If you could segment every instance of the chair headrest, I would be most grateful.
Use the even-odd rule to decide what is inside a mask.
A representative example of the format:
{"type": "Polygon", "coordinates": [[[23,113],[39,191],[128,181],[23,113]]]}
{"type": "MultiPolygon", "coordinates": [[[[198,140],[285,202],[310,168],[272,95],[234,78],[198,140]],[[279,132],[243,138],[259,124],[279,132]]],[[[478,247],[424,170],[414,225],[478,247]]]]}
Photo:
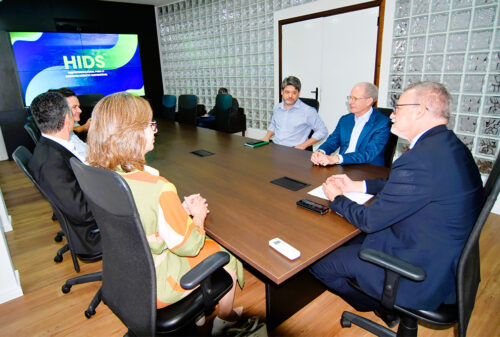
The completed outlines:
{"type": "Polygon", "coordinates": [[[111,213],[118,216],[131,216],[135,214],[135,209],[131,208],[130,205],[135,205],[132,194],[128,185],[122,177],[115,172],[86,165],[73,156],[70,161],[73,171],[87,200],[97,205],[106,205],[106,209],[111,213]]]}
{"type": "Polygon", "coordinates": [[[197,104],[197,96],[195,95],[180,95],[179,98],[179,107],[182,107],[188,109],[195,108],[197,104]]]}
{"type": "Polygon", "coordinates": [[[223,109],[221,110],[226,110],[232,107],[232,96],[228,94],[218,94],[216,97],[216,107],[223,109]]]}
{"type": "Polygon", "coordinates": [[[99,100],[103,98],[105,96],[104,95],[100,93],[95,93],[97,94],[87,94],[77,95],[77,97],[81,106],[95,106],[99,100]]]}
{"type": "Polygon", "coordinates": [[[176,104],[176,96],[172,95],[164,95],[162,98],[162,103],[165,107],[169,108],[170,107],[174,107],[176,104]]]}

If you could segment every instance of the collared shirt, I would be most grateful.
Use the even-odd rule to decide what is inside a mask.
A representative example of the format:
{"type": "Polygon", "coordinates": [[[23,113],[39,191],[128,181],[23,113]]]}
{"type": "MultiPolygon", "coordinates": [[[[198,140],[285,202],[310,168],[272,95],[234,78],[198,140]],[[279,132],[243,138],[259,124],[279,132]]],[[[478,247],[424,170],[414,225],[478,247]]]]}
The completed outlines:
{"type": "Polygon", "coordinates": [[[422,135],[431,129],[431,128],[428,129],[420,133],[416,136],[414,138],[410,144],[409,149],[412,149],[415,145],[416,143],[422,135]]]}
{"type": "Polygon", "coordinates": [[[70,141],[74,146],[79,158],[81,157],[85,159],[87,157],[88,145],[84,142],[72,131],[70,135],[70,141]]]}
{"type": "Polygon", "coordinates": [[[308,139],[311,128],[314,132],[312,138],[319,140],[325,138],[328,134],[328,130],[315,109],[309,106],[298,99],[290,109],[286,110],[284,107],[284,101],[276,105],[273,110],[273,117],[269,129],[270,131],[274,132],[273,142],[277,144],[293,147],[303,143],[308,139]]]}
{"type": "MultiPolygon", "coordinates": [[[[371,109],[366,113],[359,117],[354,117],[355,124],[352,131],[349,143],[349,145],[345,153],[350,153],[355,152],[358,140],[361,133],[365,125],[368,121],[373,111],[373,108],[369,108],[371,109]]],[[[343,163],[343,159],[342,155],[339,154],[339,164],[343,163]]]]}
{"type": "MultiPolygon", "coordinates": [[[[85,151],[85,155],[81,155],[83,154],[77,150],[74,144],[74,143],[71,142],[71,138],[70,137],[70,141],[65,141],[67,140],[61,138],[42,133],[42,137],[43,136],[55,142],[56,142],[65,148],[77,157],[80,161],[85,162],[86,158],[86,149],[85,151]]],[[[85,146],[87,145],[84,142],[85,146]]]]}

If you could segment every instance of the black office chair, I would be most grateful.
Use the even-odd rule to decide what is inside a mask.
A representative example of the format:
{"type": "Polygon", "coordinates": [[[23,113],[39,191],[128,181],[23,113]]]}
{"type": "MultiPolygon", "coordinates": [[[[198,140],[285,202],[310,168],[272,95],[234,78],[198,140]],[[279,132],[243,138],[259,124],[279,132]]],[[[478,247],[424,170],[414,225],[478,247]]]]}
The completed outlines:
{"type": "MultiPolygon", "coordinates": [[[[32,156],[31,152],[23,146],[19,146],[13,153],[13,158],[18,166],[35,186],[39,190],[41,194],[45,197],[45,195],[40,188],[38,184],[34,179],[28,169],[28,164],[32,156]]],[[[59,249],[53,260],[58,263],[63,261],[63,254],[69,250],[69,245],[65,244],[62,248],[59,249]]],[[[54,239],[57,242],[61,242],[64,235],[64,233],[61,229],[56,235],[54,239]]],[[[57,220],[55,213],[54,211],[52,220],[57,220]]]]}
{"type": "MultiPolygon", "coordinates": [[[[304,98],[300,97],[300,100],[309,106],[310,106],[317,110],[315,111],[319,113],[319,101],[315,99],[309,98],[304,98]]],[[[313,151],[313,146],[310,146],[306,148],[306,150],[311,151],[313,151]]],[[[312,129],[308,137],[309,138],[311,138],[314,133],[314,132],[312,129]]]]}
{"type": "Polygon", "coordinates": [[[215,128],[216,130],[228,133],[235,133],[241,131],[243,136],[246,130],[246,117],[243,108],[238,108],[238,114],[233,114],[232,111],[233,108],[232,105],[233,100],[231,95],[227,94],[219,94],[216,96],[215,115],[215,128]]]}
{"type": "MultiPolygon", "coordinates": [[[[27,122],[24,126],[24,128],[27,132],[33,141],[35,145],[36,145],[39,140],[41,136],[41,132],[33,117],[31,113],[30,107],[26,107],[27,118],[27,122]]],[[[61,242],[64,235],[63,231],[59,231],[54,239],[57,242],[61,242]]],[[[52,215],[52,220],[57,220],[55,214],[52,215]]]]}
{"type": "Polygon", "coordinates": [[[171,121],[175,121],[176,109],[176,96],[174,95],[163,95],[162,100],[161,113],[162,117],[166,118],[166,119],[171,121]]]}
{"type": "Polygon", "coordinates": [[[180,95],[178,102],[178,111],[176,114],[176,121],[180,122],[185,124],[196,125],[198,121],[198,119],[201,115],[198,109],[198,99],[196,95],[180,95]]]}
{"type": "Polygon", "coordinates": [[[320,105],[318,100],[311,98],[304,98],[300,97],[300,100],[306,104],[316,109],[316,110],[319,114],[319,107],[320,105]]]}
{"type": "MultiPolygon", "coordinates": [[[[68,230],[69,224],[69,220],[59,209],[47,194],[43,190],[33,177],[28,168],[28,164],[32,156],[31,152],[23,146],[19,146],[13,153],[13,159],[19,167],[47,200],[51,206],[60,224],[68,243],[62,248],[58,250],[56,257],[54,259],[55,262],[61,262],[63,259],[63,254],[69,250],[71,254],[75,271],[80,272],[80,269],[78,259],[79,259],[85,262],[94,262],[100,260],[102,255],[101,253],[94,255],[75,254],[72,245],[73,236],[72,231],[68,230]]],[[[101,272],[99,272],[79,276],[68,280],[63,288],[63,292],[66,293],[70,291],[72,285],[86,283],[101,280],[101,272]]],[[[95,309],[100,301],[99,292],[91,302],[85,314],[88,318],[95,313],[95,309]]]]}
{"type": "MultiPolygon", "coordinates": [[[[383,307],[396,310],[401,316],[401,322],[398,328],[397,334],[387,328],[366,319],[353,313],[345,311],[342,315],[341,322],[342,327],[350,327],[352,323],[379,336],[417,336],[418,320],[440,326],[450,326],[458,323],[458,337],[465,337],[469,320],[471,316],[480,279],[480,266],[479,239],[481,231],[497,198],[500,188],[500,181],[498,177],[500,170],[500,162],[498,157],[485,186],[486,200],[463,249],[458,265],[456,278],[457,296],[457,304],[443,304],[434,311],[409,309],[394,304],[397,293],[398,283],[400,276],[416,281],[422,281],[425,277],[425,271],[421,268],[384,253],[370,249],[360,250],[359,257],[363,260],[377,265],[386,270],[386,277],[382,299],[383,307]]],[[[349,280],[351,285],[361,291],[355,280],[349,280]]]]}
{"type": "MultiPolygon", "coordinates": [[[[385,166],[390,168],[392,164],[398,140],[398,136],[397,136],[392,133],[390,133],[389,138],[386,145],[384,153],[384,156],[385,166]]],[[[390,118],[391,113],[392,115],[393,109],[391,108],[383,108],[377,107],[376,109],[383,113],[386,116],[390,118]]]]}
{"type": "Polygon", "coordinates": [[[25,122],[24,128],[27,132],[33,141],[35,145],[36,145],[39,140],[41,136],[41,133],[39,129],[34,120],[33,116],[28,116],[26,124],[25,122]]]}
{"type": "Polygon", "coordinates": [[[80,116],[80,122],[78,122],[82,125],[86,123],[86,122],[91,116],[92,111],[98,101],[104,97],[104,95],[100,93],[95,93],[97,94],[87,94],[77,95],[80,104],[80,108],[82,112],[80,116]]]}
{"type": "Polygon", "coordinates": [[[155,268],[151,253],[130,188],[122,177],[114,172],[85,165],[72,158],[70,163],[95,217],[100,225],[103,248],[103,271],[102,300],[120,319],[128,328],[127,336],[151,336],[173,333],[178,334],[181,329],[193,326],[196,319],[202,314],[209,315],[217,303],[231,288],[233,283],[229,274],[222,268],[229,260],[229,255],[224,252],[219,252],[209,257],[182,277],[181,284],[185,289],[191,289],[200,284],[198,288],[181,300],[164,308],[157,309],[155,268]]]}

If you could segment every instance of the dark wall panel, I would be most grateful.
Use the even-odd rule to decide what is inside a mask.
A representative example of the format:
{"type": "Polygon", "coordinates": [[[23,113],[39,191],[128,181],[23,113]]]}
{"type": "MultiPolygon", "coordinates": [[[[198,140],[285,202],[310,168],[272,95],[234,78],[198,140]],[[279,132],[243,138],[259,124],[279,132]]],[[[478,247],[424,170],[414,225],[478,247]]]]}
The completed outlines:
{"type": "MultiPolygon", "coordinates": [[[[0,4],[0,31],[80,32],[103,33],[126,33],[139,35],[139,44],[146,96],[151,103],[154,111],[159,111],[163,91],[155,17],[154,6],[90,0],[3,0],[0,4]]],[[[11,115],[13,111],[23,111],[22,94],[15,70],[13,57],[7,33],[2,33],[0,37],[0,125],[6,118],[10,121],[23,119],[4,116],[7,112],[11,115]]],[[[8,125],[2,125],[3,131],[8,125]]]]}

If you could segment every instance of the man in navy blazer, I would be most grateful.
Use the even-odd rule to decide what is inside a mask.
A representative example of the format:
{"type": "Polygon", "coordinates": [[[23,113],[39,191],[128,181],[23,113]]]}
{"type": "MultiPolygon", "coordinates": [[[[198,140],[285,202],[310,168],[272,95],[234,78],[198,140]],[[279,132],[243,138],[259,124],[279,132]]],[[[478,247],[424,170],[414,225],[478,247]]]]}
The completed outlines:
{"type": "Polygon", "coordinates": [[[331,176],[323,185],[324,192],[331,201],[330,208],[362,230],[363,234],[328,255],[313,266],[310,271],[316,277],[360,311],[380,310],[379,303],[349,286],[345,279],[354,277],[363,291],[380,300],[385,276],[383,269],[359,259],[358,253],[361,249],[370,248],[381,251],[423,268],[427,275],[424,281],[416,283],[401,277],[395,304],[416,309],[433,310],[443,303],[456,303],[455,277],[458,260],[475,221],[484,202],[484,192],[478,168],[469,150],[446,125],[450,114],[451,96],[442,84],[431,82],[421,82],[413,85],[402,94],[391,117],[393,124],[391,132],[410,141],[410,149],[393,163],[388,179],[377,179],[369,181],[353,181],[345,175],[331,176]],[[341,194],[355,191],[376,194],[375,198],[369,206],[359,205],[341,194]]]}
{"type": "Polygon", "coordinates": [[[47,92],[36,97],[31,104],[32,113],[42,133],[42,136],[36,146],[32,158],[28,164],[28,168],[37,182],[56,204],[56,206],[70,219],[69,233],[64,233],[78,239],[71,242],[76,254],[94,255],[102,252],[100,236],[96,223],[70,165],[70,159],[77,156],[81,161],[85,160],[70,141],[70,135],[73,129],[74,122],[70,108],[64,96],[57,92],[47,92]]]}
{"type": "Polygon", "coordinates": [[[337,125],[334,131],[311,157],[312,164],[325,166],[329,165],[338,164],[370,163],[375,165],[384,166],[384,152],[390,133],[390,119],[380,112],[372,107],[378,98],[378,88],[372,84],[367,82],[363,82],[355,85],[351,91],[348,101],[351,113],[342,116],[337,125]],[[330,155],[339,148],[339,155],[330,155]]]}

